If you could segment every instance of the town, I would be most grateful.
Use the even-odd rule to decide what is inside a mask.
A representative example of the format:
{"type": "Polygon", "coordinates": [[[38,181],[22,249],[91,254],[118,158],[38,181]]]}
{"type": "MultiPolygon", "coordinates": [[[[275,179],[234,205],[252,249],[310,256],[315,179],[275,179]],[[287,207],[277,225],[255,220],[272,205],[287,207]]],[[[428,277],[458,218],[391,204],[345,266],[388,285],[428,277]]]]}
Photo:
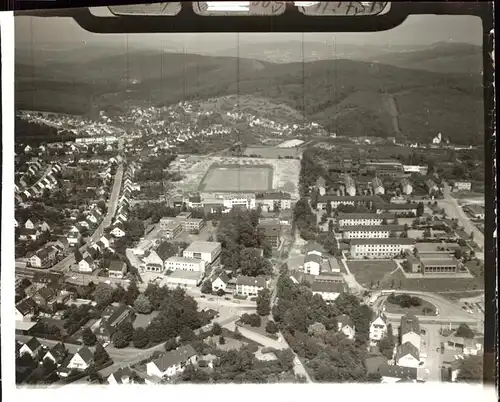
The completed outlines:
{"type": "Polygon", "coordinates": [[[18,385],[112,384],[334,382],[480,382],[477,368],[482,366],[484,314],[484,162],[481,148],[455,146],[439,134],[427,145],[389,139],[330,135],[315,122],[283,124],[236,111],[236,106],[218,114],[185,102],[161,109],[135,107],[117,117],[102,110],[96,120],[54,113],[21,110],[18,117],[28,134],[16,142],[15,214],[16,252],[16,378],[18,385]],[[234,134],[235,120],[259,135],[243,137],[234,134]]]}

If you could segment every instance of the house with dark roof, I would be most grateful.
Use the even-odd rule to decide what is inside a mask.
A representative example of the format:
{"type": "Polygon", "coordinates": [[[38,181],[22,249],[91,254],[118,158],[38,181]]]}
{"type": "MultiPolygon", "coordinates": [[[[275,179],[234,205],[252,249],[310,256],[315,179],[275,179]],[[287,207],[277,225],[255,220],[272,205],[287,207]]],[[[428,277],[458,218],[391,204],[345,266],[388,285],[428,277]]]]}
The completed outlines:
{"type": "Polygon", "coordinates": [[[19,240],[22,241],[36,241],[40,235],[40,231],[36,228],[32,229],[26,228],[23,228],[19,229],[19,240]]]}
{"type": "Polygon", "coordinates": [[[123,367],[125,368],[120,368],[116,371],[111,374],[107,379],[107,383],[113,385],[117,385],[128,384],[133,383],[134,372],[128,367],[123,367]]]}
{"type": "Polygon", "coordinates": [[[37,291],[33,296],[33,299],[37,305],[41,308],[45,310],[52,310],[55,306],[56,301],[57,293],[52,287],[44,286],[37,291]]]}
{"type": "Polygon", "coordinates": [[[400,329],[401,339],[401,344],[408,342],[412,343],[416,347],[418,351],[420,351],[421,345],[421,331],[419,322],[417,317],[414,314],[408,313],[401,317],[400,329]]]}
{"type": "Polygon", "coordinates": [[[344,314],[336,317],[337,327],[337,331],[340,332],[344,333],[344,335],[350,339],[354,339],[355,333],[355,326],[351,318],[344,314]]]}
{"type": "Polygon", "coordinates": [[[61,343],[58,343],[55,345],[44,355],[43,360],[47,359],[51,360],[58,366],[60,366],[66,358],[68,354],[68,352],[65,346],[61,343]]]}
{"type": "Polygon", "coordinates": [[[87,252],[87,253],[78,263],[80,273],[81,272],[92,272],[96,269],[96,265],[94,260],[91,255],[87,252]]]}
{"type": "Polygon", "coordinates": [[[420,361],[420,353],[418,348],[411,342],[407,341],[402,344],[403,345],[398,346],[395,361],[398,366],[403,367],[418,368],[420,361]]]}
{"type": "Polygon", "coordinates": [[[16,321],[25,321],[27,322],[31,320],[34,315],[36,311],[37,305],[33,299],[28,297],[22,300],[16,304],[15,315],[16,321]]]}
{"type": "Polygon", "coordinates": [[[265,277],[260,276],[256,277],[252,277],[240,275],[236,279],[236,294],[241,295],[252,296],[256,296],[260,290],[267,288],[267,281],[265,277]]]}
{"type": "Polygon", "coordinates": [[[312,242],[308,242],[304,248],[304,253],[307,255],[312,254],[320,255],[321,257],[324,251],[323,247],[319,244],[311,241],[312,242]]]}
{"type": "Polygon", "coordinates": [[[42,349],[42,345],[37,338],[33,337],[20,348],[19,352],[20,356],[26,353],[30,354],[33,358],[36,358],[38,352],[42,349]]]}
{"type": "Polygon", "coordinates": [[[50,267],[53,263],[58,253],[58,248],[51,246],[46,246],[40,250],[31,257],[30,256],[29,262],[30,266],[37,268],[46,268],[50,267]]]}
{"type": "Polygon", "coordinates": [[[122,223],[117,223],[110,232],[113,236],[119,238],[125,236],[126,234],[124,227],[122,223]]]}
{"type": "Polygon", "coordinates": [[[111,305],[106,308],[102,313],[101,318],[95,331],[94,332],[98,339],[104,342],[110,341],[117,328],[123,323],[132,319],[133,313],[131,308],[123,304],[116,305],[111,305]]]}
{"type": "Polygon", "coordinates": [[[110,278],[124,278],[127,272],[127,264],[119,259],[116,259],[111,261],[109,266],[108,269],[108,274],[110,278]]]}
{"type": "Polygon", "coordinates": [[[411,367],[405,367],[394,365],[383,364],[378,367],[378,372],[382,378],[382,383],[397,383],[402,380],[406,380],[417,381],[417,368],[411,367]]]}
{"type": "Polygon", "coordinates": [[[191,345],[187,345],[166,353],[157,359],[150,362],[146,365],[148,375],[156,376],[162,378],[171,377],[179,373],[183,372],[188,364],[196,364],[197,360],[197,356],[196,352],[191,345]]]}
{"type": "Polygon", "coordinates": [[[87,347],[85,346],[80,349],[75,354],[68,363],[66,367],[67,369],[72,370],[85,371],[94,361],[94,355],[92,351],[87,347]]]}

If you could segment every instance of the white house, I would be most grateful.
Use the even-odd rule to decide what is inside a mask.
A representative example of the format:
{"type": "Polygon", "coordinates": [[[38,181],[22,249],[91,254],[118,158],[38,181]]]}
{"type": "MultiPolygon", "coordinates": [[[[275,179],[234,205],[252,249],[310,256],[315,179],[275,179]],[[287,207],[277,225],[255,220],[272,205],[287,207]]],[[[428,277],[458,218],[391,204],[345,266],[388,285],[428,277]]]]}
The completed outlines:
{"type": "Polygon", "coordinates": [[[420,351],[421,345],[421,334],[420,325],[418,320],[416,316],[412,314],[406,314],[401,317],[401,322],[400,326],[401,332],[401,343],[404,344],[408,342],[414,345],[418,352],[420,351]]]}
{"type": "Polygon", "coordinates": [[[316,276],[320,274],[321,269],[322,257],[314,253],[310,253],[312,254],[307,254],[304,259],[304,272],[307,274],[314,275],[316,276]]]}
{"type": "Polygon", "coordinates": [[[29,219],[25,222],[24,227],[27,229],[35,229],[35,224],[29,219]]]}
{"type": "Polygon", "coordinates": [[[313,295],[317,294],[321,296],[325,302],[332,302],[336,300],[345,290],[343,283],[333,282],[314,282],[311,284],[311,288],[313,295]]]}
{"type": "Polygon", "coordinates": [[[230,279],[226,273],[222,273],[221,275],[217,276],[215,280],[212,281],[212,290],[213,292],[217,292],[218,290],[222,290],[225,292],[229,283],[230,279]]]}
{"type": "Polygon", "coordinates": [[[91,256],[89,255],[88,255],[78,262],[80,272],[92,272],[95,268],[95,263],[91,256]]]}
{"type": "Polygon", "coordinates": [[[315,185],[316,189],[318,190],[320,195],[325,195],[326,191],[326,182],[324,178],[323,177],[319,177],[316,182],[315,185]]]}
{"type": "Polygon", "coordinates": [[[42,344],[39,342],[37,338],[33,337],[26,343],[20,348],[19,354],[22,355],[22,354],[27,353],[33,357],[36,357],[37,352],[42,349],[42,344]]]}
{"type": "Polygon", "coordinates": [[[337,325],[337,331],[340,332],[344,333],[344,335],[350,339],[354,339],[355,335],[355,327],[353,322],[351,318],[344,314],[336,317],[337,325]]]}
{"type": "Polygon", "coordinates": [[[151,376],[156,376],[162,378],[167,377],[171,377],[179,373],[183,372],[187,365],[191,363],[194,364],[197,362],[197,356],[196,352],[191,345],[187,345],[166,353],[157,359],[147,363],[146,368],[147,374],[151,376]]]}
{"type": "Polygon", "coordinates": [[[110,233],[115,237],[120,238],[125,236],[126,234],[126,232],[124,230],[123,225],[119,223],[112,229],[110,233]]]}
{"type": "Polygon", "coordinates": [[[240,295],[251,296],[256,296],[260,290],[264,290],[267,286],[267,282],[265,278],[261,276],[255,277],[250,277],[241,275],[236,278],[236,294],[240,295]]]}
{"type": "Polygon", "coordinates": [[[62,362],[63,362],[67,355],[67,351],[65,347],[62,343],[58,343],[49,350],[47,352],[43,357],[43,360],[48,359],[52,361],[58,366],[60,366],[62,362]]]}
{"type": "Polygon", "coordinates": [[[112,260],[108,268],[108,274],[110,278],[116,278],[120,279],[124,278],[127,272],[127,267],[126,263],[120,260],[112,260]]]}
{"type": "Polygon", "coordinates": [[[25,298],[15,305],[15,321],[23,321],[27,322],[31,321],[31,320],[34,315],[36,308],[36,303],[33,299],[29,298],[25,298]]]}
{"type": "Polygon", "coordinates": [[[67,369],[71,370],[75,369],[76,370],[83,371],[87,369],[94,361],[94,356],[88,347],[82,347],[72,358],[68,363],[67,369]]]}
{"type": "Polygon", "coordinates": [[[418,368],[420,362],[419,355],[419,350],[410,342],[405,342],[398,347],[395,359],[397,365],[403,367],[418,368]]]}
{"type": "Polygon", "coordinates": [[[369,338],[373,346],[375,344],[383,338],[387,331],[387,317],[383,313],[379,311],[379,312],[374,320],[370,325],[369,338]]]}
{"type": "Polygon", "coordinates": [[[153,272],[159,272],[157,273],[163,272],[164,268],[164,262],[154,250],[152,250],[147,253],[145,259],[144,257],[145,268],[146,266],[146,271],[153,272]]]}

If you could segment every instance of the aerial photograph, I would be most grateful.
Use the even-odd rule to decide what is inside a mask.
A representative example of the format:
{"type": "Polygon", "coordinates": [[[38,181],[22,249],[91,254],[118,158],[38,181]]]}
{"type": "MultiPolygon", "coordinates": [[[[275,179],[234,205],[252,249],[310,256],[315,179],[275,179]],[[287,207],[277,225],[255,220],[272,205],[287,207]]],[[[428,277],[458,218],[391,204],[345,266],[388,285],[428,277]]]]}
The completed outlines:
{"type": "Polygon", "coordinates": [[[329,383],[482,383],[484,339],[484,240],[485,190],[482,22],[473,16],[414,15],[392,30],[370,33],[201,33],[99,34],[86,31],[71,18],[15,16],[15,363],[17,386],[58,388],[70,385],[329,383]]]}

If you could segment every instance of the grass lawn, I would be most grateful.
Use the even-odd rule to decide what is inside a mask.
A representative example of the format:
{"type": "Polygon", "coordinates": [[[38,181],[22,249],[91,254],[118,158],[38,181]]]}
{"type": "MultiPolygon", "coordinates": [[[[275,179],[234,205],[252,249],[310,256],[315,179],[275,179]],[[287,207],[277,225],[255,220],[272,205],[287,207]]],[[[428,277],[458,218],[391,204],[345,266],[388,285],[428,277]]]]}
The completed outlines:
{"type": "Polygon", "coordinates": [[[279,339],[277,334],[271,334],[267,332],[266,332],[265,328],[267,324],[268,320],[269,321],[267,317],[261,317],[261,326],[259,327],[253,327],[247,324],[244,324],[239,321],[238,320],[237,324],[246,329],[275,340],[279,339]]]}
{"type": "Polygon", "coordinates": [[[412,291],[424,291],[437,293],[442,292],[452,291],[456,292],[474,290],[479,290],[484,289],[484,283],[482,279],[478,278],[429,278],[407,279],[401,271],[398,271],[393,274],[388,276],[382,281],[379,283],[381,288],[389,289],[393,288],[398,290],[401,289],[412,291]]]}
{"type": "Polygon", "coordinates": [[[362,260],[360,261],[348,261],[347,264],[349,269],[359,283],[367,287],[374,285],[378,282],[382,283],[388,275],[398,267],[395,262],[391,260],[387,261],[378,261],[362,260]]]}
{"type": "Polygon", "coordinates": [[[145,328],[149,325],[149,323],[158,313],[158,311],[154,311],[149,314],[137,314],[135,320],[132,327],[136,328],[140,327],[145,328]]]}
{"type": "Polygon", "coordinates": [[[386,308],[386,312],[390,314],[405,314],[410,313],[416,315],[435,315],[436,307],[431,303],[427,301],[423,300],[419,298],[421,302],[421,306],[413,306],[406,308],[401,307],[397,304],[393,304],[388,301],[385,304],[386,308]],[[424,308],[428,308],[432,310],[432,313],[430,312],[426,314],[424,312],[424,308]]]}

